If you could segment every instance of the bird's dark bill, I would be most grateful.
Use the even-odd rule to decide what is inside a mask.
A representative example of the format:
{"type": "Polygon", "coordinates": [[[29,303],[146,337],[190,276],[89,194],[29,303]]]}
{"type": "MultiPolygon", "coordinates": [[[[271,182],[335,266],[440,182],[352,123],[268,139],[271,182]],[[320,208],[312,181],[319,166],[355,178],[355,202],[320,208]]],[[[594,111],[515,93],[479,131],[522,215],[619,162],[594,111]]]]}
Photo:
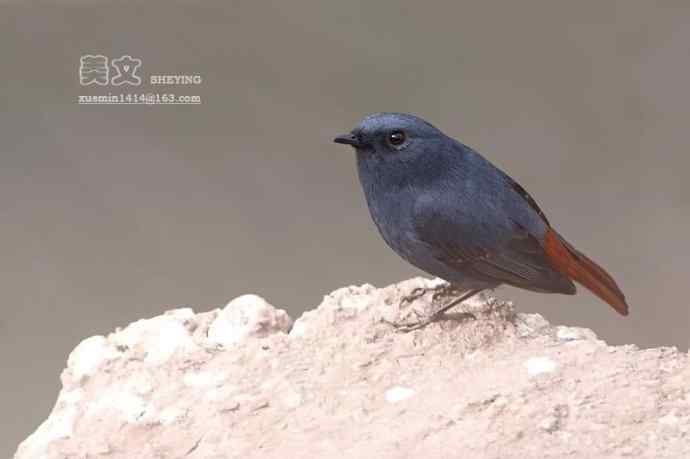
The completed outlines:
{"type": "Polygon", "coordinates": [[[351,133],[347,133],[349,134],[338,135],[340,136],[335,137],[334,142],[337,143],[350,145],[356,147],[360,145],[360,144],[359,140],[357,136],[351,133]]]}

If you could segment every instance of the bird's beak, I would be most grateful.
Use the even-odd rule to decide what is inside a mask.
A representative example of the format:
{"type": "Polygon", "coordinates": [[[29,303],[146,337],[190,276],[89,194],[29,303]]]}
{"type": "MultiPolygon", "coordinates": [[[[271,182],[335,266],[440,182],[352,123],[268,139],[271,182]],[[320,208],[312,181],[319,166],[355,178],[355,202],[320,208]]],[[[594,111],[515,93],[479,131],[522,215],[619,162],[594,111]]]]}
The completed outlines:
{"type": "Polygon", "coordinates": [[[335,137],[334,141],[335,143],[344,144],[350,145],[354,147],[359,147],[361,144],[359,139],[354,133],[348,133],[335,137]]]}

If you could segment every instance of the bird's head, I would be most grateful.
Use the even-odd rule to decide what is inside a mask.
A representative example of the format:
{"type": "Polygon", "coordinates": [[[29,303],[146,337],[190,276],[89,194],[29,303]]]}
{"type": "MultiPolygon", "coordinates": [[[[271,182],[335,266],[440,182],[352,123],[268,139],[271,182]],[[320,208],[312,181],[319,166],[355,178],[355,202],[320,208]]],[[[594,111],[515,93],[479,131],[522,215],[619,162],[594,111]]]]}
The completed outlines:
{"type": "Polygon", "coordinates": [[[430,146],[437,144],[439,140],[444,137],[443,133],[427,122],[413,115],[398,113],[375,113],[365,117],[351,132],[336,137],[333,142],[350,145],[360,154],[384,157],[403,156],[407,157],[423,153],[430,146]]]}
{"type": "Polygon", "coordinates": [[[413,115],[398,113],[375,113],[367,116],[350,132],[335,138],[333,142],[350,145],[356,150],[360,175],[362,182],[384,181],[390,184],[407,185],[413,182],[430,180],[440,175],[457,160],[457,155],[452,154],[456,149],[454,141],[426,121],[413,115]]]}

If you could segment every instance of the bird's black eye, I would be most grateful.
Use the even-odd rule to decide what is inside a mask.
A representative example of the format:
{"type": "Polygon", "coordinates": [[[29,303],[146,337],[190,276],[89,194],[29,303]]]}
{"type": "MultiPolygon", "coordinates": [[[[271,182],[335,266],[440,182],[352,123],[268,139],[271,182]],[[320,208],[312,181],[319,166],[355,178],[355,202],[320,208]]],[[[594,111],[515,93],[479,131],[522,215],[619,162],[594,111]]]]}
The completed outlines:
{"type": "Polygon", "coordinates": [[[407,138],[405,133],[401,130],[397,130],[392,132],[388,135],[388,141],[392,146],[397,147],[403,144],[407,138]]]}

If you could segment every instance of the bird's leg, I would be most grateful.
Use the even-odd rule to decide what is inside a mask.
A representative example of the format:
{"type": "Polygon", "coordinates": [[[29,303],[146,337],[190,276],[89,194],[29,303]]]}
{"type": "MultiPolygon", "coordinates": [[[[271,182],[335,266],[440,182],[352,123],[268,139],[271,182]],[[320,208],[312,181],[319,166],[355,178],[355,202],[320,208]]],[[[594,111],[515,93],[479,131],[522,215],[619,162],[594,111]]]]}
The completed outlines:
{"type": "MultiPolygon", "coordinates": [[[[407,332],[422,328],[440,319],[446,311],[481,292],[484,289],[474,289],[468,291],[459,297],[453,300],[436,311],[425,319],[413,324],[392,324],[398,331],[407,332]]],[[[475,318],[475,316],[471,313],[461,313],[458,318],[464,319],[475,318]]]]}
{"type": "Polygon", "coordinates": [[[451,283],[449,283],[439,289],[433,293],[432,298],[432,302],[436,302],[444,300],[458,296],[463,294],[467,292],[467,290],[464,290],[451,283]]]}
{"type": "Polygon", "coordinates": [[[459,304],[473,297],[482,291],[484,289],[475,289],[464,292],[460,297],[453,300],[436,311],[429,318],[437,318],[443,315],[446,311],[459,304]]]}
{"type": "MultiPolygon", "coordinates": [[[[452,284],[447,284],[440,288],[434,287],[429,288],[425,287],[416,287],[407,295],[402,298],[399,303],[398,308],[402,309],[408,305],[423,297],[431,290],[435,290],[432,296],[432,303],[435,303],[441,299],[450,298],[464,291],[460,290],[452,284]]],[[[415,310],[412,310],[418,319],[421,315],[415,310]]]]}
{"type": "Polygon", "coordinates": [[[399,308],[402,308],[407,305],[412,303],[427,294],[431,290],[435,290],[432,296],[432,301],[435,302],[443,298],[448,298],[465,291],[459,289],[452,284],[449,283],[440,288],[417,287],[412,290],[409,295],[404,296],[399,303],[399,308]]]}

